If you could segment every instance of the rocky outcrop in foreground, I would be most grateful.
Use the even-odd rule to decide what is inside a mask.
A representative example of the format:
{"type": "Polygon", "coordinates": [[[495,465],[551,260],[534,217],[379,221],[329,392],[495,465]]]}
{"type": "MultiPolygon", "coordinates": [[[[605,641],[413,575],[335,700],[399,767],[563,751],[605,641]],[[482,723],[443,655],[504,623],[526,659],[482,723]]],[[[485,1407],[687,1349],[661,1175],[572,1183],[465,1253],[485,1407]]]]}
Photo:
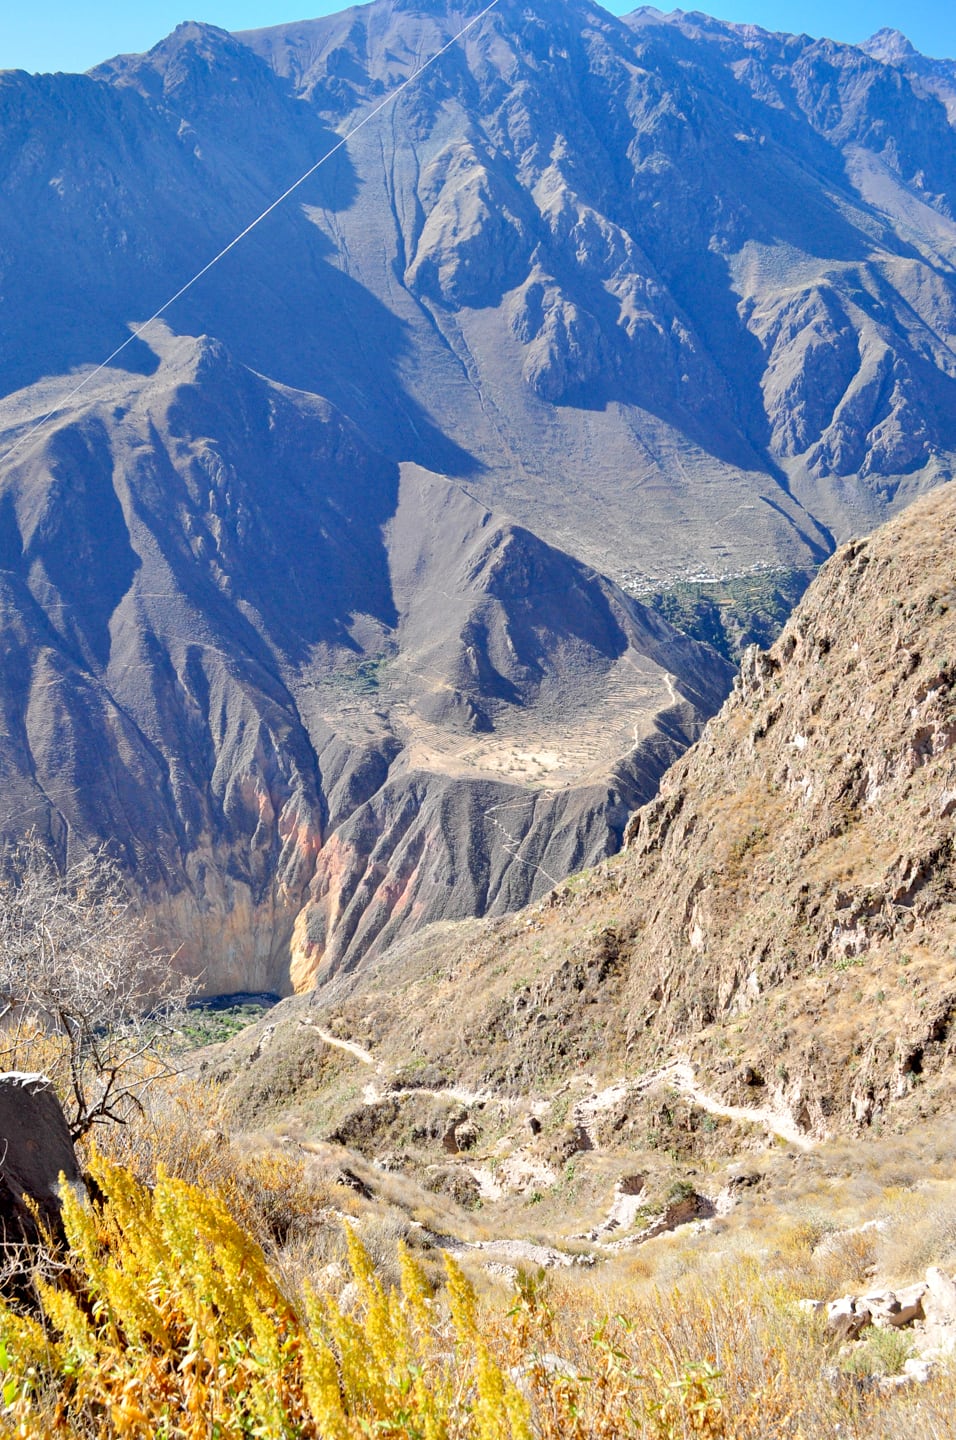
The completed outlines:
{"type": "Polygon", "coordinates": [[[825,1313],[827,1330],[843,1343],[842,1356],[845,1367],[852,1370],[856,1356],[863,1350],[872,1331],[896,1330],[909,1340],[912,1352],[901,1364],[897,1373],[876,1373],[880,1388],[893,1388],[914,1383],[924,1383],[944,1364],[949,1363],[956,1352],[956,1278],[938,1266],[930,1266],[923,1280],[900,1288],[874,1287],[863,1295],[845,1295],[825,1304],[821,1301],[803,1300],[798,1305],[809,1313],[825,1313]]]}
{"type": "Polygon", "coordinates": [[[66,1184],[80,1188],[83,1184],[64,1114],[49,1080],[42,1075],[9,1072],[0,1075],[0,1241],[14,1248],[20,1241],[34,1241],[37,1237],[37,1222],[55,1232],[59,1222],[61,1176],[66,1184]]]}

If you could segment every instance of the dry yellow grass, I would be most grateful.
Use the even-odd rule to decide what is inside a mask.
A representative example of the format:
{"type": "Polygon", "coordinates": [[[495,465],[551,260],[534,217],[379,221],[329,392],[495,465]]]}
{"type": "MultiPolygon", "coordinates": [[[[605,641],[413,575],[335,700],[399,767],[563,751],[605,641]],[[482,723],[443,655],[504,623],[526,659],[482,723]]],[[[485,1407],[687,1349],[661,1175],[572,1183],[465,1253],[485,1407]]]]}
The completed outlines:
{"type": "MultiPolygon", "coordinates": [[[[870,1181],[855,1198],[847,1190],[847,1156],[835,1153],[793,1189],[788,1206],[755,1205],[716,1234],[676,1234],[600,1270],[520,1276],[514,1293],[472,1279],[450,1259],[430,1279],[408,1249],[382,1229],[375,1248],[389,1248],[394,1286],[384,1282],[356,1234],[335,1227],[347,1240],[349,1276],[277,1237],[269,1221],[279,1193],[291,1208],[302,1203],[307,1176],[294,1158],[255,1154],[220,1163],[219,1189],[201,1188],[162,1170],[155,1136],[150,1185],[137,1181],[127,1167],[89,1156],[103,1198],[91,1210],[66,1202],[71,1254],[58,1272],[37,1279],[37,1307],[0,1306],[0,1435],[29,1440],[58,1435],[209,1440],[254,1435],[353,1440],[375,1434],[399,1440],[618,1440],[684,1440],[695,1435],[715,1440],[809,1440],[838,1434],[864,1440],[895,1434],[926,1440],[950,1436],[956,1376],[945,1372],[913,1393],[864,1389],[847,1370],[865,1370],[874,1358],[842,1359],[819,1318],[799,1312],[798,1298],[838,1294],[871,1281],[875,1267],[905,1279],[914,1268],[956,1253],[956,1187],[942,1172],[918,1191],[882,1182],[920,1156],[875,1156],[870,1181]],[[886,1216],[886,1227],[840,1234],[838,1227],[872,1213],[886,1216]],[[309,1284],[282,1262],[296,1252],[313,1270],[309,1284]],[[233,1215],[234,1204],[265,1238],[265,1248],[233,1215]]],[[[188,1168],[176,1133],[168,1147],[180,1170],[188,1168]]],[[[201,1168],[208,1153],[200,1149],[188,1163],[201,1168]]]]}

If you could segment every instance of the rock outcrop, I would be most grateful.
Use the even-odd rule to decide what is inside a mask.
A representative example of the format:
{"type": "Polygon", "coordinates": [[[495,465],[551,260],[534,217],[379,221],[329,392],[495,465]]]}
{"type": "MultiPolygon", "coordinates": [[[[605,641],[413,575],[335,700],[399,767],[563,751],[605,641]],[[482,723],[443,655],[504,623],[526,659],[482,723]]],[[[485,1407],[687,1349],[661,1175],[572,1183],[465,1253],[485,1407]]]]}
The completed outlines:
{"type": "MultiPolygon", "coordinates": [[[[878,1376],[879,1383],[885,1387],[926,1382],[941,1363],[950,1363],[956,1351],[956,1279],[938,1266],[930,1266],[922,1281],[897,1289],[878,1287],[863,1295],[846,1295],[829,1302],[825,1308],[827,1329],[844,1344],[844,1358],[852,1362],[854,1342],[865,1343],[869,1328],[901,1330],[910,1337],[915,1353],[907,1359],[898,1375],[878,1376]]],[[[802,1302],[807,1306],[820,1302],[802,1302]]]]}
{"type": "Polygon", "coordinates": [[[37,1223],[55,1232],[59,1222],[61,1175],[66,1184],[81,1188],[83,1183],[64,1114],[49,1080],[42,1075],[9,1072],[0,1074],[0,1240],[10,1246],[37,1239],[37,1223]]]}

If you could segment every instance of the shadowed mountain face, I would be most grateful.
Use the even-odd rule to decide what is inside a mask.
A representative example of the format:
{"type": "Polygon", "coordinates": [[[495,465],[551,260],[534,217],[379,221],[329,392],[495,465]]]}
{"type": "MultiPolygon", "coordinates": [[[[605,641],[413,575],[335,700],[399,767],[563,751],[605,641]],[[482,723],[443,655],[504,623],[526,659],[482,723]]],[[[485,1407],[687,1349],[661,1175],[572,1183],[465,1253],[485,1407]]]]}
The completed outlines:
{"type": "MultiPolygon", "coordinates": [[[[583,0],[548,0],[532,9],[504,0],[177,305],[171,323],[183,333],[218,335],[240,361],[278,381],[328,397],[390,458],[462,477],[481,498],[618,579],[636,586],[699,569],[722,574],[762,563],[804,568],[923,488],[950,476],[956,443],[956,229],[950,207],[956,179],[956,136],[946,110],[947,62],[930,62],[885,34],[864,50],[643,8],[622,21],[583,0]]],[[[478,7],[376,2],[334,16],[237,36],[189,22],[146,56],[119,57],[85,77],[5,75],[0,82],[0,381],[7,390],[110,352],[127,323],[143,317],[462,25],[478,7]]]]}
{"type": "Polygon", "coordinates": [[[376,2],[336,16],[239,35],[188,22],[147,55],[119,57],[86,76],[0,74],[0,448],[61,402],[55,422],[0,467],[0,582],[3,612],[2,830],[37,826],[63,848],[105,838],[125,856],[164,927],[215,989],[286,988],[344,966],[423,921],[510,909],[617,846],[626,817],[726,693],[728,668],[630,598],[686,576],[811,569],[835,544],[950,475],[956,443],[956,142],[949,113],[952,70],[883,35],[864,50],[643,9],[620,21],[588,2],[499,5],[182,298],[159,325],[70,402],[76,370],[96,363],[481,7],[376,2]]]}
{"type": "MultiPolygon", "coordinates": [[[[235,363],[220,343],[157,332],[158,369],[148,378],[105,371],[36,446],[10,462],[0,495],[3,831],[36,829],[62,849],[108,842],[145,892],[159,927],[213,989],[307,985],[320,967],[338,968],[422,921],[513,909],[563,875],[615,849],[628,814],[721,701],[730,668],[576,561],[493,515],[453,482],[384,460],[327,402],[270,383],[235,363]]],[[[0,422],[10,435],[33,419],[29,402],[52,403],[48,388],[0,402],[0,422]]]]}

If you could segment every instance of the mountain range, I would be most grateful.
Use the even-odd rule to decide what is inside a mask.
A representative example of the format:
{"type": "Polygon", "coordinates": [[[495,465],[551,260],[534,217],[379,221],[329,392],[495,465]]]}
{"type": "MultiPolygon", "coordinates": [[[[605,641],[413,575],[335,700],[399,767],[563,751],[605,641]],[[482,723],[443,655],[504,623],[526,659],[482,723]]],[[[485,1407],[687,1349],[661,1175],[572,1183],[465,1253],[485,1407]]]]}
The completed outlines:
{"type": "Polygon", "coordinates": [[[119,56],[84,76],[0,73],[0,569],[3,615],[2,831],[36,828],[62,851],[106,841],[134,876],[159,926],[212,989],[307,987],[430,921],[511,910],[618,847],[627,819],[726,696],[732,667],[642,602],[683,582],[759,577],[791,594],[832,550],[951,476],[956,444],[955,70],[884,31],[859,48],[643,7],[621,20],[583,0],[497,5],[103,371],[91,368],[483,7],[379,0],[332,17],[235,35],[189,21],[145,56],[119,56]]]}

